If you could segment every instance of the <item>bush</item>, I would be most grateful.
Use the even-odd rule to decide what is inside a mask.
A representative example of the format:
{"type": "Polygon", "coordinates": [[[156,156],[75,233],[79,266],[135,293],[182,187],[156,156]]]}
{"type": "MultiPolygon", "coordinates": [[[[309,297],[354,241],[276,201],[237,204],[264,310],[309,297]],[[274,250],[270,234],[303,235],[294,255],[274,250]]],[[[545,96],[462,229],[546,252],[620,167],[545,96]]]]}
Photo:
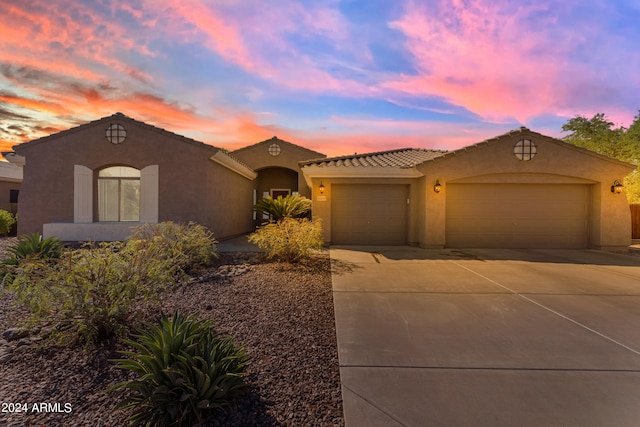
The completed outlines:
{"type": "Polygon", "coordinates": [[[136,351],[124,351],[120,353],[130,358],[114,360],[119,368],[134,372],[139,378],[116,385],[112,390],[125,389],[132,393],[118,405],[115,409],[133,409],[134,413],[129,419],[132,425],[191,426],[202,421],[204,411],[226,405],[233,398],[240,394],[244,387],[244,379],[248,358],[242,349],[235,346],[230,338],[220,338],[213,331],[210,323],[196,318],[192,315],[186,317],[176,312],[171,320],[162,314],[157,325],[147,323],[146,330],[136,336],[137,341],[126,341],[136,351]]]}
{"type": "Polygon", "coordinates": [[[126,331],[127,320],[135,304],[141,300],[154,299],[175,280],[175,271],[168,267],[159,247],[150,245],[144,248],[134,247],[127,242],[103,243],[97,246],[88,245],[79,250],[67,250],[58,259],[50,260],[27,257],[10,270],[14,277],[7,289],[14,292],[16,298],[30,309],[32,323],[46,322],[55,325],[63,341],[94,343],[126,331]]]}
{"type": "Polygon", "coordinates": [[[311,221],[304,219],[286,218],[278,222],[271,222],[260,227],[253,233],[249,237],[249,241],[254,243],[260,248],[266,251],[267,258],[274,259],[291,263],[299,261],[310,256],[312,250],[322,248],[323,244],[322,229],[321,221],[318,219],[311,221]]]}
{"type": "Polygon", "coordinates": [[[17,299],[31,309],[31,323],[47,322],[58,326],[60,338],[66,341],[80,341],[91,344],[124,332],[138,302],[156,299],[162,291],[185,275],[185,271],[197,265],[210,263],[216,255],[213,235],[204,227],[195,224],[181,225],[168,222],[140,227],[127,242],[88,244],[78,250],[68,250],[61,253],[61,243],[55,239],[41,240],[39,235],[24,236],[10,251],[14,257],[4,263],[5,278],[10,277],[8,289],[14,293],[17,299]]]}
{"type": "Polygon", "coordinates": [[[174,223],[169,221],[156,224],[147,224],[137,227],[129,239],[134,247],[143,248],[151,245],[155,246],[161,256],[165,258],[179,272],[185,272],[199,265],[210,265],[217,256],[216,247],[217,242],[212,233],[205,227],[192,222],[185,224],[174,223]]]}
{"type": "Polygon", "coordinates": [[[12,228],[16,223],[16,219],[13,214],[5,210],[0,210],[0,236],[4,236],[8,235],[12,228]]]}
{"type": "Polygon", "coordinates": [[[279,221],[285,218],[301,218],[307,216],[311,210],[312,201],[302,196],[296,195],[289,195],[285,197],[279,196],[275,199],[268,197],[261,200],[254,206],[254,210],[261,213],[268,213],[273,221],[279,221]]]}

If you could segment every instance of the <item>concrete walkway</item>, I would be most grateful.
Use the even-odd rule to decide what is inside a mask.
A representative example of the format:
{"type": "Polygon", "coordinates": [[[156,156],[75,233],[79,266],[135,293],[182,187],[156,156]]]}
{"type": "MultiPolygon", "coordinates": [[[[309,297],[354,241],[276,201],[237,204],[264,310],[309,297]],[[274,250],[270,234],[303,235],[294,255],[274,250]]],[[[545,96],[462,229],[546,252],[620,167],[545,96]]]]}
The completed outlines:
{"type": "Polygon", "coordinates": [[[248,241],[248,235],[242,235],[231,239],[224,240],[217,243],[216,247],[219,252],[264,252],[254,244],[248,241]]]}
{"type": "Polygon", "coordinates": [[[331,247],[332,271],[338,347],[346,426],[636,426],[640,424],[640,256],[612,254],[597,251],[537,250],[424,250],[415,248],[331,247]]]}

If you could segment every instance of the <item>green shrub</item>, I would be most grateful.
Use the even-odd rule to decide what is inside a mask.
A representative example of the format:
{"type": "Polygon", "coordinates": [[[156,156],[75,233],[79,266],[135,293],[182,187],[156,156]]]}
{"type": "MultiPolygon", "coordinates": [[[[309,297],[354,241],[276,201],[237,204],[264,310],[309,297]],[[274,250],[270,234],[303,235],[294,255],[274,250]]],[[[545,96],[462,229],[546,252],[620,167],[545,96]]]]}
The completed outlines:
{"type": "Polygon", "coordinates": [[[116,409],[133,409],[133,414],[129,419],[132,426],[143,425],[166,426],[191,426],[202,421],[206,410],[223,406],[243,391],[245,374],[248,358],[242,349],[235,346],[230,338],[220,338],[213,331],[209,321],[199,320],[193,315],[185,317],[176,311],[172,319],[162,315],[157,324],[147,324],[145,330],[136,336],[137,341],[126,341],[135,350],[120,352],[128,358],[114,360],[119,368],[131,371],[139,378],[116,385],[112,390],[127,389],[131,394],[117,405],[116,409]]]}
{"type": "Polygon", "coordinates": [[[217,256],[216,247],[217,242],[212,233],[205,227],[192,222],[185,224],[180,224],[168,221],[156,224],[147,224],[137,227],[129,239],[132,243],[133,247],[142,248],[152,245],[156,247],[155,250],[179,271],[188,271],[197,265],[210,265],[217,256]]]}
{"type": "Polygon", "coordinates": [[[12,228],[16,223],[16,219],[13,214],[5,210],[0,210],[0,236],[4,236],[8,235],[12,228]]]}
{"type": "Polygon", "coordinates": [[[275,221],[279,221],[285,218],[301,218],[307,216],[311,210],[312,201],[300,195],[289,195],[285,197],[279,196],[275,199],[268,197],[261,200],[254,206],[254,210],[261,213],[265,213],[269,214],[271,219],[275,221]]]}
{"type": "Polygon", "coordinates": [[[156,299],[162,291],[185,275],[185,271],[197,265],[210,263],[216,255],[213,235],[204,227],[194,224],[181,225],[168,222],[140,227],[128,241],[95,245],[89,244],[78,250],[69,250],[62,252],[62,244],[56,239],[41,239],[39,235],[24,236],[9,250],[12,255],[3,265],[5,277],[10,277],[8,289],[14,293],[17,299],[30,309],[32,323],[48,322],[57,325],[62,340],[94,343],[124,332],[138,302],[156,299]]]}
{"type": "Polygon", "coordinates": [[[321,221],[318,219],[312,221],[305,219],[286,218],[278,222],[271,222],[260,227],[253,233],[249,235],[249,241],[254,243],[260,248],[266,251],[267,258],[288,262],[296,262],[311,255],[312,250],[322,248],[323,244],[322,229],[321,221]]]}
{"type": "Polygon", "coordinates": [[[63,341],[94,343],[126,331],[127,321],[137,301],[154,299],[175,280],[175,270],[167,266],[166,259],[160,253],[161,249],[153,244],[143,248],[135,247],[127,242],[111,243],[103,243],[97,246],[88,245],[79,250],[67,250],[58,259],[48,260],[28,257],[10,269],[14,279],[7,288],[30,310],[32,323],[46,322],[55,325],[63,341]]]}

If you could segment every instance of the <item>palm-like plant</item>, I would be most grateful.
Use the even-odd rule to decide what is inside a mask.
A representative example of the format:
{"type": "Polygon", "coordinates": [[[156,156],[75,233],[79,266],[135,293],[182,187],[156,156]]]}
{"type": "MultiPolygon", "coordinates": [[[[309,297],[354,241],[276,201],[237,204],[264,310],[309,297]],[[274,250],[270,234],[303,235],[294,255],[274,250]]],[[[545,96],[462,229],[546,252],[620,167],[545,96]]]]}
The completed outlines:
{"type": "Polygon", "coordinates": [[[59,239],[53,237],[49,237],[45,239],[38,233],[33,233],[29,235],[23,235],[13,244],[6,249],[11,255],[9,259],[15,264],[18,260],[25,259],[28,257],[35,257],[40,259],[49,258],[57,258],[59,257],[64,246],[59,239]]]}
{"type": "Polygon", "coordinates": [[[32,233],[32,234],[20,236],[17,241],[10,245],[7,249],[9,256],[0,262],[0,275],[2,284],[8,281],[11,282],[13,277],[11,269],[17,267],[20,262],[27,259],[52,259],[59,258],[65,245],[57,238],[53,237],[49,237],[45,239],[38,233],[32,233]]]}
{"type": "Polygon", "coordinates": [[[203,411],[225,405],[234,397],[240,394],[244,387],[244,378],[248,357],[241,348],[236,347],[230,338],[220,338],[213,332],[210,322],[197,319],[194,315],[184,316],[176,311],[171,320],[162,314],[157,325],[149,324],[144,332],[136,336],[137,341],[127,341],[136,351],[120,352],[131,358],[114,360],[119,368],[135,372],[140,378],[116,385],[113,389],[126,389],[132,392],[116,409],[133,409],[134,413],[129,419],[132,426],[144,425],[191,426],[202,421],[203,411]]]}
{"type": "Polygon", "coordinates": [[[273,221],[280,221],[285,218],[299,218],[306,217],[311,210],[311,200],[299,195],[289,195],[285,197],[279,196],[275,199],[271,197],[267,197],[261,200],[254,206],[254,210],[261,213],[268,213],[273,221]]]}

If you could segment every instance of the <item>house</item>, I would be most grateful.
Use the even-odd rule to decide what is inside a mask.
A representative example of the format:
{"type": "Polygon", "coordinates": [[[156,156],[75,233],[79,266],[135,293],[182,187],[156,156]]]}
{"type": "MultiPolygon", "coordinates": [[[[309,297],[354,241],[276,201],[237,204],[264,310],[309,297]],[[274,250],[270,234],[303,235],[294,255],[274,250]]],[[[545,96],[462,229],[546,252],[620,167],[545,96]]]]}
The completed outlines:
{"type": "Polygon", "coordinates": [[[505,134],[452,152],[407,149],[332,158],[303,162],[302,169],[309,186],[313,188],[313,215],[323,219],[325,241],[335,244],[415,245],[428,248],[456,247],[517,248],[593,248],[609,250],[626,250],[630,242],[630,212],[620,181],[635,168],[630,165],[534,132],[524,127],[505,134]]]}
{"type": "Polygon", "coordinates": [[[331,158],[275,137],[231,153],[147,124],[118,113],[80,126],[16,146],[11,161],[24,163],[24,178],[20,196],[18,233],[41,232],[68,240],[113,240],[126,238],[132,225],[170,220],[199,222],[211,229],[220,240],[252,231],[264,219],[251,210],[253,205],[263,197],[298,193],[312,199],[314,216],[323,219],[325,242],[337,244],[415,245],[425,247],[593,248],[613,250],[626,249],[630,242],[630,211],[618,184],[634,167],[523,128],[453,152],[412,148],[331,158]]]}
{"type": "Polygon", "coordinates": [[[21,166],[6,162],[0,162],[0,209],[8,211],[12,213],[17,213],[17,206],[20,188],[23,177],[23,170],[21,166]]]}
{"type": "Polygon", "coordinates": [[[215,231],[217,237],[229,237],[247,232],[253,225],[251,217],[253,180],[258,176],[253,170],[220,149],[141,122],[119,113],[95,121],[13,147],[17,158],[24,162],[24,177],[20,196],[18,234],[41,232],[45,236],[56,236],[64,240],[122,240],[130,234],[130,227],[139,224],[170,220],[182,222],[193,221],[204,225],[215,231]]]}

